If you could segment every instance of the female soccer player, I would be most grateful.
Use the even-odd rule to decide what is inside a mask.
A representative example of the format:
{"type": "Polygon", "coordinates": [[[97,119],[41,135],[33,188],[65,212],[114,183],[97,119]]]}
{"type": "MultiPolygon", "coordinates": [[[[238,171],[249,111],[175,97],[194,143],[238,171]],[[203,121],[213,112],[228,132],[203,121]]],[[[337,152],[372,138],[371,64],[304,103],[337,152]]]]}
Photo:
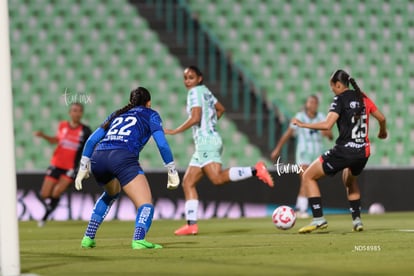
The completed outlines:
{"type": "Polygon", "coordinates": [[[383,114],[379,111],[374,103],[362,92],[354,79],[346,72],[342,70],[336,70],[330,79],[330,86],[335,96],[325,120],[317,123],[305,123],[295,118],[291,122],[299,127],[320,130],[330,130],[336,122],[339,132],[339,136],[336,141],[336,145],[313,162],[304,173],[303,177],[303,181],[312,211],[313,219],[310,224],[299,229],[299,233],[309,233],[317,229],[322,229],[327,228],[327,222],[323,215],[321,196],[317,181],[319,179],[326,175],[334,175],[343,169],[342,178],[347,191],[348,198],[353,221],[353,231],[362,231],[363,229],[360,212],[361,207],[360,200],[360,192],[356,177],[361,173],[365,166],[370,155],[370,144],[368,136],[369,124],[369,115],[372,114],[376,118],[379,123],[379,129],[378,138],[383,139],[387,138],[386,120],[383,114]],[[354,90],[349,89],[349,83],[353,86],[354,90]]]}
{"type": "Polygon", "coordinates": [[[139,163],[139,154],[151,136],[154,138],[166,167],[168,168],[168,178],[167,189],[176,189],[179,184],[179,178],[174,163],[173,156],[163,131],[161,118],[158,113],[151,108],[151,97],[149,91],[141,86],[130,92],[130,99],[129,104],[111,114],[108,118],[91,136],[87,141],[83,152],[79,171],[75,181],[75,186],[78,190],[82,189],[82,180],[88,177],[90,168],[98,184],[104,188],[103,194],[97,201],[94,208],[84,236],[81,242],[81,248],[92,248],[96,246],[95,237],[97,231],[110,209],[112,204],[119,196],[121,187],[137,208],[137,214],[135,224],[135,230],[132,241],[132,249],[142,249],[161,248],[163,246],[146,241],[145,237],[151,226],[154,210],[149,184],[139,163]]]}
{"type": "Polygon", "coordinates": [[[237,181],[256,176],[261,180],[271,187],[273,187],[273,180],[266,168],[264,162],[259,162],[253,167],[233,167],[222,171],[222,162],[221,158],[222,148],[222,139],[216,129],[217,120],[223,115],[225,109],[208,88],[203,83],[203,77],[201,72],[196,66],[190,66],[184,70],[184,85],[188,89],[187,102],[187,112],[189,116],[187,120],[177,128],[173,130],[165,129],[165,133],[173,135],[180,133],[192,127],[194,141],[195,143],[195,151],[183,179],[183,187],[186,201],[185,204],[185,213],[187,224],[175,231],[175,235],[189,235],[198,233],[197,214],[199,201],[196,186],[200,179],[205,175],[211,180],[214,185],[221,185],[233,181],[237,181]]]}
{"type": "MultiPolygon", "coordinates": [[[[310,129],[302,129],[292,124],[291,124],[279,141],[271,154],[271,158],[274,162],[279,158],[282,147],[292,136],[296,135],[296,164],[302,167],[302,172],[300,174],[301,184],[296,203],[297,217],[300,218],[306,218],[309,216],[307,212],[308,206],[308,200],[306,196],[302,179],[303,173],[312,162],[315,159],[323,153],[323,144],[322,137],[325,136],[332,140],[333,138],[331,130],[321,131],[310,129]]],[[[325,119],[325,115],[318,111],[319,100],[316,95],[310,95],[306,101],[304,111],[298,112],[295,116],[297,119],[307,123],[313,123],[322,121],[325,119]]]]}
{"type": "Polygon", "coordinates": [[[54,152],[45,176],[40,193],[46,207],[46,211],[43,217],[38,223],[39,227],[43,227],[48,218],[56,208],[62,195],[74,180],[76,174],[75,170],[78,166],[83,146],[85,142],[91,134],[91,129],[87,126],[81,123],[81,119],[83,114],[83,105],[79,103],[72,103],[69,110],[70,121],[63,121],[59,123],[57,134],[54,136],[49,136],[40,131],[33,132],[35,136],[40,137],[46,140],[51,144],[58,144],[54,152]]]}

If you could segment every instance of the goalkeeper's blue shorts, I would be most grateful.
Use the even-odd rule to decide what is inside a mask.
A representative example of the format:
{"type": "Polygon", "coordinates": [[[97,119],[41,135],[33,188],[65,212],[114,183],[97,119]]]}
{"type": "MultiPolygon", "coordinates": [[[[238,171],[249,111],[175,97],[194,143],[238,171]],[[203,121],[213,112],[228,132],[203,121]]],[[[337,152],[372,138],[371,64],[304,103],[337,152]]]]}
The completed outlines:
{"type": "Polygon", "coordinates": [[[115,178],[117,178],[121,185],[124,186],[134,179],[138,175],[144,173],[135,155],[127,150],[121,149],[117,149],[113,150],[102,150],[94,151],[91,158],[91,170],[98,184],[102,186],[105,185],[115,178]]]}

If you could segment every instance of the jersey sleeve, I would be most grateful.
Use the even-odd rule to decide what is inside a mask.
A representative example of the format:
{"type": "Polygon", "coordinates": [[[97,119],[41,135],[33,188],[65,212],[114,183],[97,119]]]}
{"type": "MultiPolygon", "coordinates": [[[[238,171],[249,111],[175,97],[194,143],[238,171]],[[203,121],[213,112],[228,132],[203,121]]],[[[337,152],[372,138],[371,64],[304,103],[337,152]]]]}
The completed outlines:
{"type": "Polygon", "coordinates": [[[102,128],[100,127],[94,131],[89,137],[86,142],[84,146],[82,155],[90,158],[92,155],[93,151],[95,147],[105,135],[106,133],[106,131],[102,128]]]}
{"type": "MultiPolygon", "coordinates": [[[[197,88],[193,88],[189,90],[187,98],[187,106],[189,110],[194,107],[200,107],[202,106],[202,102],[200,90],[197,89],[197,88]]],[[[216,100],[217,102],[217,99],[216,100]]]]}
{"type": "Polygon", "coordinates": [[[218,99],[213,95],[215,94],[211,93],[212,97],[212,101],[214,105],[218,102],[218,99]]]}
{"type": "Polygon", "coordinates": [[[84,140],[86,143],[86,141],[92,133],[92,131],[90,127],[85,125],[84,126],[84,131],[83,129],[84,133],[84,140]]]}
{"type": "MultiPolygon", "coordinates": [[[[293,128],[294,134],[296,134],[296,130],[298,129],[298,126],[291,123],[290,122],[289,126],[292,130],[293,128]]],[[[299,119],[297,120],[303,121],[303,119],[301,115],[301,112],[299,112],[295,114],[294,118],[299,119]]]]}
{"type": "Polygon", "coordinates": [[[332,103],[331,104],[329,110],[329,112],[334,112],[338,114],[341,114],[342,108],[343,110],[342,102],[343,101],[341,101],[339,96],[335,96],[332,103]]]}
{"type": "Polygon", "coordinates": [[[377,111],[378,108],[377,107],[373,101],[369,98],[366,95],[364,98],[364,101],[366,109],[367,114],[369,114],[373,112],[377,111]]]}
{"type": "Polygon", "coordinates": [[[159,130],[163,131],[163,127],[161,118],[159,114],[155,111],[153,111],[153,112],[150,116],[150,126],[151,134],[159,130]]]}
{"type": "Polygon", "coordinates": [[[162,130],[158,130],[153,133],[153,137],[155,141],[160,153],[163,160],[164,164],[167,164],[173,161],[173,155],[171,151],[170,147],[167,140],[166,140],[164,132],[162,130]]]}
{"type": "Polygon", "coordinates": [[[79,164],[81,157],[82,157],[83,149],[87,140],[88,140],[92,132],[89,126],[83,125],[83,134],[81,138],[77,152],[76,151],[75,163],[74,167],[77,168],[79,164]]]}
{"type": "Polygon", "coordinates": [[[151,115],[150,118],[150,127],[151,133],[154,139],[164,162],[164,164],[167,164],[173,161],[173,156],[169,145],[167,140],[166,140],[162,124],[162,121],[160,116],[157,112],[153,110],[151,115]]]}

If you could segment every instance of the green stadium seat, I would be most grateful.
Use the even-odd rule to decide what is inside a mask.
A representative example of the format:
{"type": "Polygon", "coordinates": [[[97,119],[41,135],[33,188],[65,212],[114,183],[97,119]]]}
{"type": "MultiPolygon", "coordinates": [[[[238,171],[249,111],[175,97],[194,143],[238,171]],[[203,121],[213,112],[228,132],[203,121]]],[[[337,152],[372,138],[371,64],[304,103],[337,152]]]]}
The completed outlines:
{"type": "MultiPolygon", "coordinates": [[[[376,1],[362,2],[354,0],[350,1],[282,1],[275,2],[268,0],[253,2],[233,0],[224,2],[214,1],[214,8],[206,9],[207,1],[189,1],[189,7],[198,13],[201,21],[206,23],[219,38],[228,51],[232,52],[234,60],[247,67],[254,77],[267,92],[269,99],[283,105],[289,114],[295,114],[302,104],[305,97],[300,96],[318,92],[321,96],[321,107],[324,112],[332,99],[328,82],[329,75],[337,68],[349,70],[368,95],[377,94],[377,104],[389,118],[390,131],[404,131],[394,126],[399,118],[409,118],[410,109],[404,109],[399,117],[393,116],[405,103],[414,101],[411,91],[414,86],[413,60],[407,57],[413,54],[414,49],[409,42],[414,38],[414,21],[410,15],[413,5],[412,1],[398,1],[390,2],[376,1]],[[235,26],[245,26],[246,21],[250,24],[233,35],[229,23],[235,26]],[[259,39],[254,35],[258,32],[263,34],[263,38],[259,39]],[[237,12],[227,12],[233,7],[237,12]],[[265,11],[260,6],[266,6],[265,11]],[[223,26],[219,22],[226,22],[223,26]]],[[[398,163],[394,154],[397,143],[396,137],[390,136],[389,152],[378,146],[377,151],[378,156],[386,155],[386,158],[374,158],[375,164],[398,163]]],[[[409,149],[414,149],[413,143],[404,145],[409,149]]],[[[410,162],[412,158],[407,153],[408,159],[403,157],[410,162]]]]}
{"type": "MultiPolygon", "coordinates": [[[[179,63],[159,40],[157,35],[150,29],[148,23],[137,13],[135,8],[125,1],[94,2],[88,1],[74,3],[67,1],[39,1],[25,1],[17,5],[15,1],[10,2],[13,84],[16,128],[16,165],[17,169],[43,169],[47,167],[53,148],[43,141],[35,141],[37,147],[30,147],[33,143],[32,131],[39,129],[49,133],[54,132],[59,121],[68,119],[68,109],[64,98],[65,88],[70,93],[86,93],[92,97],[92,104],[85,104],[84,120],[94,129],[113,111],[127,103],[130,90],[139,85],[149,88],[152,92],[153,102],[164,119],[164,124],[175,128],[186,119],[185,105],[186,93],[182,81],[182,69],[179,63]]],[[[186,133],[168,137],[179,167],[186,167],[193,150],[191,130],[186,133]]],[[[160,168],[163,164],[153,140],[141,154],[144,169],[160,168]]],[[[260,155],[259,149],[253,148],[252,154],[260,155]]]]}

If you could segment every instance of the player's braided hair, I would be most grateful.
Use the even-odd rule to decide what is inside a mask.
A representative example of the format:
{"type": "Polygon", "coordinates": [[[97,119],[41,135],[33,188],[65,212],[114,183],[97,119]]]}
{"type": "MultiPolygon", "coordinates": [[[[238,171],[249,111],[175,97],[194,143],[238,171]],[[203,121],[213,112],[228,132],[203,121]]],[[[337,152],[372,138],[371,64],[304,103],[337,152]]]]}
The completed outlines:
{"type": "Polygon", "coordinates": [[[358,108],[356,113],[354,114],[355,118],[355,120],[359,119],[361,115],[363,108],[364,104],[363,99],[364,96],[360,88],[356,82],[354,78],[350,77],[349,76],[349,81],[353,87],[356,93],[357,100],[359,103],[359,107],[361,108],[358,108]]]}
{"type": "Polygon", "coordinates": [[[356,98],[359,105],[355,110],[354,115],[356,121],[360,118],[364,105],[363,99],[364,95],[356,82],[354,78],[351,77],[348,73],[343,70],[339,69],[340,70],[335,71],[331,78],[331,82],[335,83],[338,81],[340,82],[348,88],[350,83],[354,89],[356,93],[356,98]]]}
{"type": "Polygon", "coordinates": [[[107,130],[114,118],[128,111],[134,107],[139,106],[144,106],[148,103],[147,102],[151,100],[151,96],[149,92],[146,88],[142,87],[138,87],[130,92],[130,100],[128,104],[114,112],[110,118],[102,125],[103,130],[107,130]]]}

